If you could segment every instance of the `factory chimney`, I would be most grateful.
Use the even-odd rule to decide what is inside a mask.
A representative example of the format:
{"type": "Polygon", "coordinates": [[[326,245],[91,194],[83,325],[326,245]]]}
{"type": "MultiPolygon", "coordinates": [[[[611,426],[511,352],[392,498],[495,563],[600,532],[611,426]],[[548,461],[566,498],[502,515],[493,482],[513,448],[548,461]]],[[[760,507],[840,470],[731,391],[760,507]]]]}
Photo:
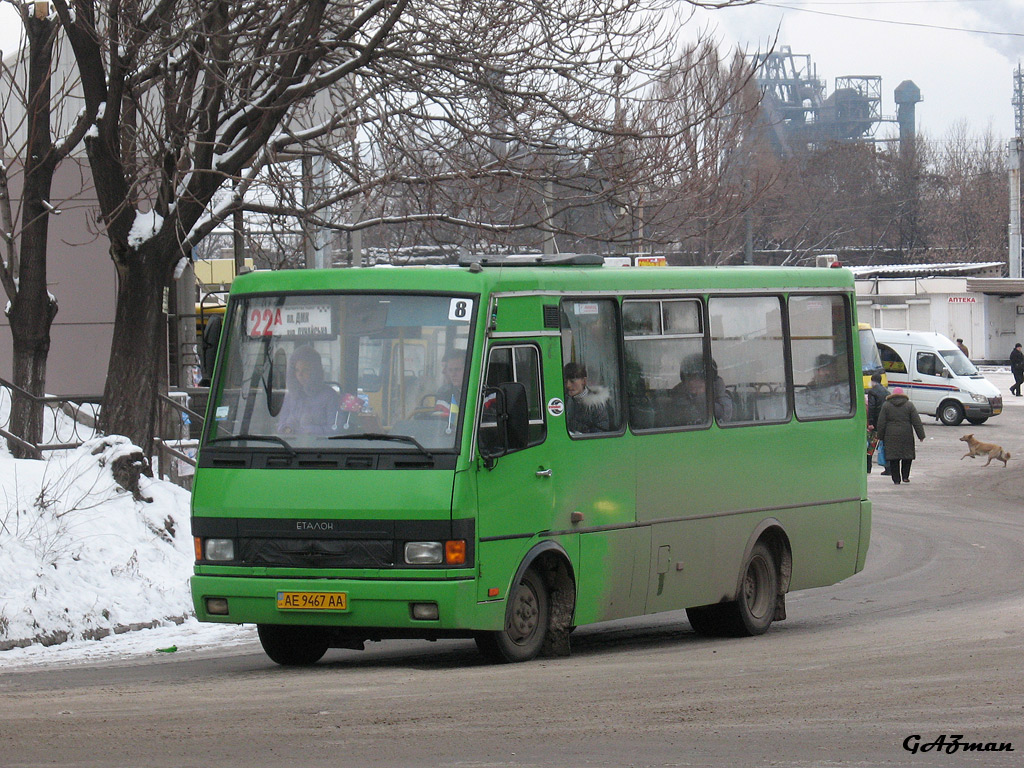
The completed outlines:
{"type": "Polygon", "coordinates": [[[916,135],[916,113],[915,105],[923,100],[920,90],[912,80],[905,80],[894,90],[894,95],[897,106],[897,120],[899,127],[899,132],[901,155],[911,151],[916,135]]]}

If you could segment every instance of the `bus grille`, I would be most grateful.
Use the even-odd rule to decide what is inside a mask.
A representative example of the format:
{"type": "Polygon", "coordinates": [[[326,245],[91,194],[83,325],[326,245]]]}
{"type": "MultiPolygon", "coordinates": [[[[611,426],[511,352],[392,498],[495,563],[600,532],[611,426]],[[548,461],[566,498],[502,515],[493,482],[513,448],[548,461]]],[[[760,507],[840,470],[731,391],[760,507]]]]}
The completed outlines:
{"type": "Polygon", "coordinates": [[[238,543],[240,564],[258,566],[325,568],[365,568],[394,566],[394,542],[390,540],[303,539],[295,538],[270,539],[266,538],[243,538],[238,543]]]}

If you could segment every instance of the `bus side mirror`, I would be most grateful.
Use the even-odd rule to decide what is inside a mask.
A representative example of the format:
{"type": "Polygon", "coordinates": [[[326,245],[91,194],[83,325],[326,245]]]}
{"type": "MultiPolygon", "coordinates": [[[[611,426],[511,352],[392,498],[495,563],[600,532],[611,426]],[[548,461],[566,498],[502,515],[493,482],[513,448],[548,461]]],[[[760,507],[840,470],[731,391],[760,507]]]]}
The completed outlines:
{"type": "Polygon", "coordinates": [[[505,382],[493,387],[483,389],[482,409],[478,439],[478,445],[481,456],[493,464],[493,460],[514,451],[527,447],[529,440],[529,415],[525,385],[515,382],[505,382]]]}

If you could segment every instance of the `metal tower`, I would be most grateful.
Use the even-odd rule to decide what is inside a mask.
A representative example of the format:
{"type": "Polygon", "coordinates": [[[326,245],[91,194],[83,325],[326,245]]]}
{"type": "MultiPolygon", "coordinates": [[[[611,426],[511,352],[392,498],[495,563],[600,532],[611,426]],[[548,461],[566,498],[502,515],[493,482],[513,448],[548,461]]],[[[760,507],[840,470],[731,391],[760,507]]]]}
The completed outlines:
{"type": "Polygon", "coordinates": [[[1015,135],[1017,138],[1024,136],[1024,72],[1019,62],[1014,75],[1014,82],[1012,104],[1014,108],[1015,126],[1015,135]]]}

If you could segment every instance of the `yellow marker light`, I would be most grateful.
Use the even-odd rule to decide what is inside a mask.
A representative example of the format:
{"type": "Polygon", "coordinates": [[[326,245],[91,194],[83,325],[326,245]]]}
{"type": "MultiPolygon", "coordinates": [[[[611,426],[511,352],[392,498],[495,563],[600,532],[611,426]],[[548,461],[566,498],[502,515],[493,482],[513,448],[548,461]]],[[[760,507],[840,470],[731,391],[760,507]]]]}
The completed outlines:
{"type": "Polygon", "coordinates": [[[450,540],[445,542],[445,562],[450,565],[463,565],[466,561],[466,544],[465,540],[450,540]]]}
{"type": "Polygon", "coordinates": [[[203,550],[202,539],[199,537],[194,537],[194,545],[195,559],[198,561],[203,559],[203,550]]]}

